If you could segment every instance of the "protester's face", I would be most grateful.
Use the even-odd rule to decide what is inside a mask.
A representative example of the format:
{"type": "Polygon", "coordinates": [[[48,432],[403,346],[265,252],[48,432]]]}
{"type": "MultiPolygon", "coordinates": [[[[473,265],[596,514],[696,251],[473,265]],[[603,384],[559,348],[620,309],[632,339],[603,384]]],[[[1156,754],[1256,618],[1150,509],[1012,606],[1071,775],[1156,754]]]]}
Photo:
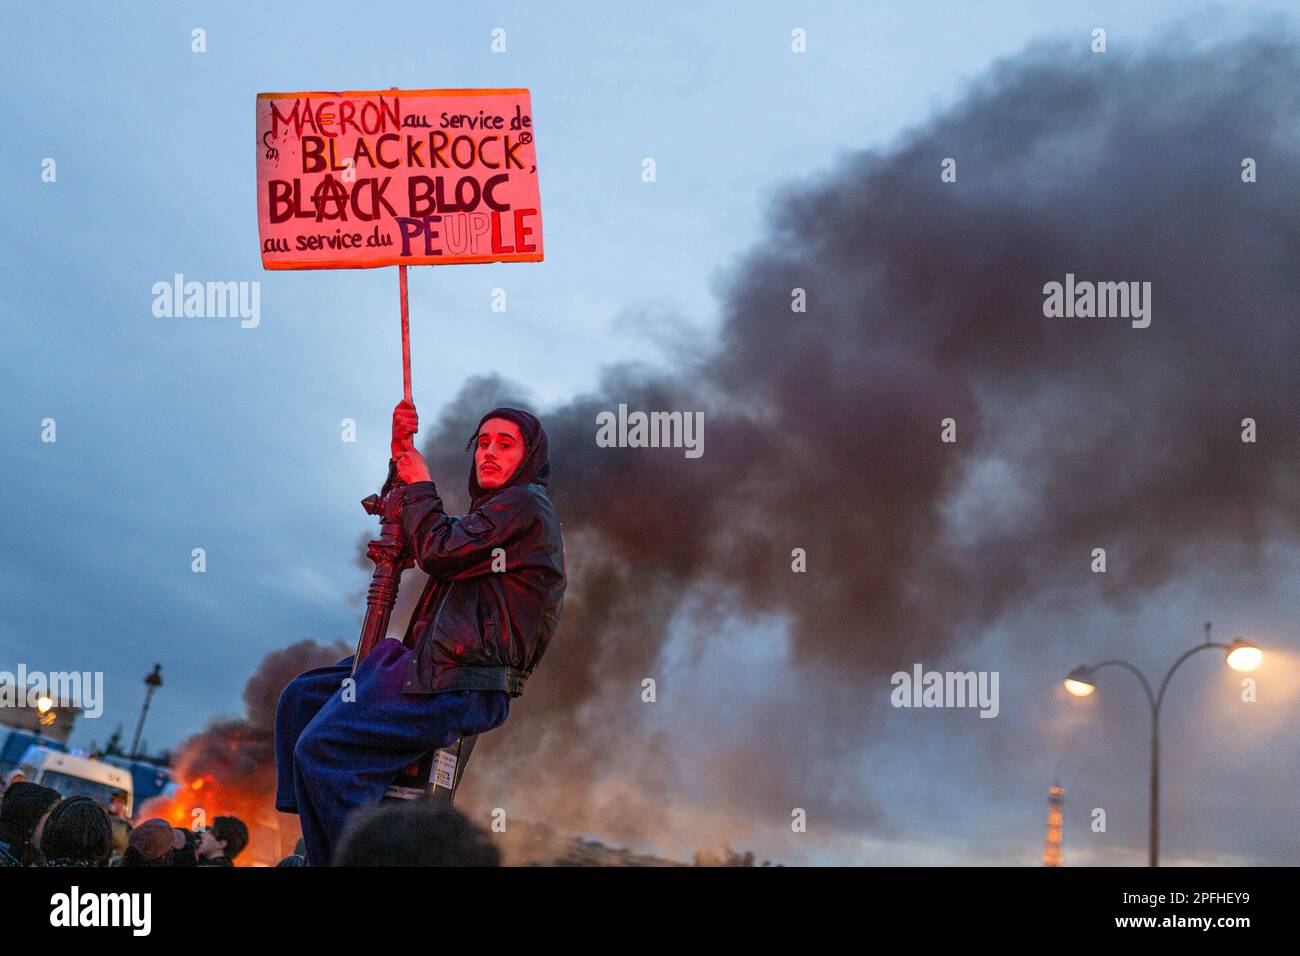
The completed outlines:
{"type": "Polygon", "coordinates": [[[200,832],[198,851],[199,856],[207,858],[212,856],[224,850],[224,843],[216,839],[211,830],[206,829],[200,832]]]}
{"type": "Polygon", "coordinates": [[[518,425],[511,420],[500,418],[491,418],[484,422],[479,431],[475,453],[476,476],[479,486],[486,490],[502,487],[515,472],[525,455],[525,445],[518,425]]]}

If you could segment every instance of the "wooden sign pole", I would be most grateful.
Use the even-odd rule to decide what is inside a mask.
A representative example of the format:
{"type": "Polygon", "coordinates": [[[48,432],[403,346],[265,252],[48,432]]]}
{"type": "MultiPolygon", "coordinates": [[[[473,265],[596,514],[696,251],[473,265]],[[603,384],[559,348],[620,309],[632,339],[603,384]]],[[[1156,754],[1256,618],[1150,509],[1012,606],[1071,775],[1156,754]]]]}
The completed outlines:
{"type": "MultiPolygon", "coordinates": [[[[353,670],[386,634],[391,613],[396,601],[402,571],[415,564],[400,527],[401,484],[397,476],[396,461],[390,459],[388,477],[380,493],[363,499],[362,506],[370,514],[379,516],[381,521],[381,537],[368,543],[368,555],[376,565],[368,594],[366,614],[354,659],[353,670]]],[[[412,396],[410,356],[407,266],[399,267],[399,281],[404,399],[409,402],[412,396]]]]}
{"type": "MultiPolygon", "coordinates": [[[[368,555],[375,565],[367,600],[367,609],[354,659],[353,671],[386,635],[392,611],[396,601],[402,572],[415,563],[400,525],[402,486],[397,478],[396,462],[390,458],[388,478],[379,495],[371,495],[362,501],[363,509],[381,519],[381,537],[368,543],[368,555]]],[[[414,799],[427,795],[437,802],[451,803],[477,738],[475,735],[457,740],[454,744],[431,752],[399,774],[387,792],[385,800],[414,799]]],[[[411,401],[409,322],[406,266],[399,266],[404,397],[411,401]]]]}
{"type": "Polygon", "coordinates": [[[408,402],[412,402],[412,394],[410,364],[409,323],[408,307],[407,266],[399,265],[399,275],[403,369],[404,399],[408,402]]]}

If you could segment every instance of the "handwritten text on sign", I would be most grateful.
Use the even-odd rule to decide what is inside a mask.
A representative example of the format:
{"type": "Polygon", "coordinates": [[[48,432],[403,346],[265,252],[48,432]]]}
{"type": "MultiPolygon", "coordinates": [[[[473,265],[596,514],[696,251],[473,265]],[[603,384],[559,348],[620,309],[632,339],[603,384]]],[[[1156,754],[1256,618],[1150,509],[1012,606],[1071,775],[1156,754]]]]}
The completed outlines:
{"type": "Polygon", "coordinates": [[[512,89],[281,93],[262,93],[257,98],[257,164],[259,231],[263,266],[268,269],[355,268],[408,264],[445,264],[502,261],[540,261],[543,257],[540,202],[529,91],[512,89]]]}

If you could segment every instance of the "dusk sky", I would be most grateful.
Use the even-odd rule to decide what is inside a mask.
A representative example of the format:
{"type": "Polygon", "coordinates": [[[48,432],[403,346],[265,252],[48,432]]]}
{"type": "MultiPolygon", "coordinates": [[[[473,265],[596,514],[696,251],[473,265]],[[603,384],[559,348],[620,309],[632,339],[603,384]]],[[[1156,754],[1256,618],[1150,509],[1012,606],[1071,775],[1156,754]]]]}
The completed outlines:
{"type": "MultiPolygon", "coordinates": [[[[1169,60],[1248,34],[1295,39],[1300,22],[1291,3],[1150,3],[959,2],[657,5],[592,16],[588,6],[558,4],[315,3],[310,12],[178,3],[12,5],[0,9],[0,73],[7,133],[0,140],[8,244],[0,265],[6,346],[0,350],[0,517],[0,669],[103,671],[105,713],[77,724],[74,746],[133,731],[149,670],[160,661],[163,677],[144,732],[151,750],[176,746],[215,717],[242,713],[242,688],[267,653],[304,639],[355,643],[369,574],[357,561],[359,543],[378,526],[358,505],[385,478],[391,413],[402,389],[396,269],[264,272],[258,250],[253,116],[258,92],[527,86],[533,97],[546,261],[410,270],[411,363],[423,437],[472,377],[495,374],[524,388],[540,418],[585,396],[620,397],[603,376],[624,361],[668,373],[734,347],[723,325],[748,307],[735,276],[781,266],[783,237],[816,235],[807,220],[844,215],[842,206],[781,206],[788,194],[844,186],[863,153],[894,161],[935,116],[979,114],[968,94],[998,64],[1059,46],[1085,56],[1093,27],[1108,30],[1103,65],[1126,69],[1153,50],[1169,60]],[[180,273],[186,280],[260,282],[260,321],[155,317],[151,287],[180,273]],[[789,50],[794,27],[807,30],[807,54],[789,50]],[[206,549],[207,573],[191,571],[191,549],[206,549]],[[207,52],[191,53],[192,28],[205,29],[207,52]],[[57,420],[57,443],[41,442],[43,419],[57,420]],[[344,418],[358,422],[356,443],[339,440],[344,418]],[[507,30],[507,53],[490,50],[495,27],[507,30]],[[495,288],[508,290],[508,311],[490,310],[495,288]],[[57,161],[57,182],[41,182],[44,159],[57,161]],[[656,160],[656,182],[641,181],[644,158],[656,160]]],[[[1215,525],[1215,547],[1191,533],[1147,587],[1000,591],[961,635],[893,634],[894,656],[872,655],[862,674],[810,653],[790,621],[819,618],[758,600],[699,634],[690,611],[707,593],[665,607],[673,635],[655,665],[670,690],[609,774],[589,783],[602,811],[558,827],[677,858],[723,843],[786,863],[1035,865],[1041,856],[1049,785],[1066,787],[1065,863],[1139,865],[1146,860],[1148,716],[1136,681],[1115,670],[1089,700],[1068,699],[1059,682],[1079,662],[1126,657],[1154,679],[1213,622],[1215,640],[1244,636],[1266,648],[1257,704],[1240,703],[1240,677],[1205,652],[1178,670],[1163,712],[1164,852],[1168,864],[1300,863],[1300,635],[1300,559],[1293,500],[1289,523],[1264,508],[1236,534],[1215,525]],[[891,708],[889,672],[924,667],[1000,673],[1000,715],[891,708]],[[770,775],[783,780],[771,812],[744,793],[770,775]],[[658,816],[642,828],[627,821],[649,790],[658,816]],[[787,807],[811,807],[808,834],[791,833],[787,807]],[[1089,831],[1092,808],[1107,808],[1108,833],[1089,831]]],[[[1010,525],[1055,526],[1010,489],[1028,454],[987,455],[938,500],[951,541],[995,511],[1010,525]]],[[[467,774],[467,801],[539,820],[554,801],[504,771],[467,774]]],[[[1041,380],[982,359],[971,394],[1029,414],[1041,380]]],[[[1138,529],[1166,486],[1133,484],[1117,475],[1112,489],[1138,529]]],[[[1169,136],[1222,154],[1230,183],[1251,147],[1188,129],[1169,136]]],[[[1299,487],[1292,421],[1260,436],[1291,442],[1270,486],[1299,487]]],[[[1290,381],[1262,378],[1280,396],[1295,394],[1295,298],[1279,299],[1275,319],[1291,322],[1290,381]]],[[[1292,127],[1259,129],[1295,171],[1300,143],[1292,127]]],[[[1176,308],[1157,267],[1156,328],[1176,328],[1176,308]]],[[[689,499],[676,511],[644,517],[668,534],[695,521],[689,499]]],[[[435,481],[463,497],[466,470],[429,459],[435,481]]],[[[995,247],[974,237],[966,270],[997,269],[995,247]]],[[[1237,353],[1229,335],[1189,361],[1198,370],[1237,353]]],[[[1078,230],[1121,247],[1126,217],[1078,230]]],[[[583,713],[601,715],[630,686],[602,688],[583,713]]],[[[1152,110],[1185,108],[1186,89],[1152,92],[1152,110]]],[[[967,155],[958,141],[924,157],[937,189],[941,158],[967,155]]],[[[1293,218],[1289,258],[1253,260],[1275,277],[1296,266],[1293,218]]],[[[866,619],[843,621],[845,642],[872,640],[866,619]]],[[[1040,195],[1054,183],[1050,157],[1024,195],[1040,195]]],[[[1257,314],[1225,297],[1225,324],[1257,314]]],[[[1269,206],[1292,203],[1300,191],[1292,178],[1269,206]]],[[[1080,495],[1097,495],[1097,473],[1078,474],[1080,495]]],[[[1068,163],[1114,142],[1074,144],[1068,163]]],[[[1043,477],[1042,501],[1073,492],[1043,477]]],[[[1295,87],[1278,90],[1295,120],[1295,87]]],[[[1123,565],[1144,572],[1140,546],[1123,565]]],[[[1043,374],[1071,369],[1045,356],[1043,374]]],[[[953,351],[981,349],[953,335],[953,351]]],[[[1041,279],[1064,278],[1067,259],[1041,279]]]]}

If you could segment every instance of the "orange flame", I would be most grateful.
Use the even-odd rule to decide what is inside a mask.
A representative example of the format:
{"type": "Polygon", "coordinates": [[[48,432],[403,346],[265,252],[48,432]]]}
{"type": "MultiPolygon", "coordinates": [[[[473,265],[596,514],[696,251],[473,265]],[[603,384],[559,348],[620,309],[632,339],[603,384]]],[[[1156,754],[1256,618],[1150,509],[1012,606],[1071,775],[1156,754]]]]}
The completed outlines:
{"type": "Polygon", "coordinates": [[[230,815],[240,818],[249,829],[249,845],[235,860],[237,866],[273,866],[292,851],[300,833],[296,817],[275,812],[271,795],[241,790],[236,781],[218,780],[209,773],[187,780],[183,765],[175,771],[178,786],[172,798],[162,795],[147,799],[137,809],[136,823],[155,817],[163,819],[176,828],[197,830],[212,823],[217,816],[230,815]]]}

